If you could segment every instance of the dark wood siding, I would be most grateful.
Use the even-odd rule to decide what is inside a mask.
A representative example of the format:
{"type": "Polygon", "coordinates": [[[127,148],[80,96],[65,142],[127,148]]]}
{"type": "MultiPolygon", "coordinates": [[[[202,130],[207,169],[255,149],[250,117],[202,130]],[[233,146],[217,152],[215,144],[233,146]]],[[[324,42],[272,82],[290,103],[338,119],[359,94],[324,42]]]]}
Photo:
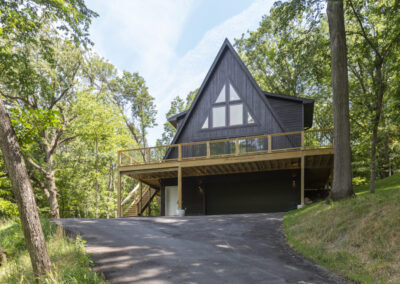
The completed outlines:
{"type": "Polygon", "coordinates": [[[215,176],[205,181],[206,205],[206,215],[225,214],[256,213],[273,212],[281,212],[295,209],[300,202],[300,173],[297,169],[292,171],[279,171],[223,176],[215,176]]]}
{"type": "MultiPolygon", "coordinates": [[[[295,208],[300,202],[300,170],[285,171],[259,172],[260,173],[225,175],[220,175],[200,177],[189,177],[183,179],[183,207],[186,210],[185,215],[201,215],[224,214],[253,213],[287,211],[295,208]]],[[[162,187],[162,215],[165,215],[165,195],[164,187],[162,187]]],[[[176,185],[176,179],[164,180],[164,185],[176,185]]]]}
{"type": "Polygon", "coordinates": [[[303,103],[295,101],[277,98],[267,97],[272,107],[278,115],[280,119],[287,131],[299,131],[304,129],[303,124],[304,126],[303,119],[303,103]]]}

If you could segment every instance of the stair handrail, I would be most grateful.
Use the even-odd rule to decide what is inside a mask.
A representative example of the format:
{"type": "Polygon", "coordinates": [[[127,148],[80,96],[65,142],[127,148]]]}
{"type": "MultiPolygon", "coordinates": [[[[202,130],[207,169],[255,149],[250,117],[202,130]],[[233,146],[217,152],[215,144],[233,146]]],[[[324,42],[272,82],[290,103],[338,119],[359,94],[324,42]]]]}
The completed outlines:
{"type": "Polygon", "coordinates": [[[121,203],[121,207],[122,206],[128,202],[134,194],[139,188],[140,184],[138,183],[135,187],[127,196],[121,203]]]}

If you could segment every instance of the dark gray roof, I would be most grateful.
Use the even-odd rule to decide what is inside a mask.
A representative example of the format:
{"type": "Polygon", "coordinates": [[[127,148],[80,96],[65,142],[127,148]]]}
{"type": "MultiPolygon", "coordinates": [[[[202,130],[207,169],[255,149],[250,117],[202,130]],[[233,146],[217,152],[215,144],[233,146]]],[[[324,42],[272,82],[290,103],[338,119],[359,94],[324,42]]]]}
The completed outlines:
{"type": "Polygon", "coordinates": [[[177,125],[177,121],[180,119],[184,118],[185,114],[186,116],[187,111],[188,110],[184,111],[168,118],[167,117],[168,122],[170,122],[176,129],[177,125]]]}

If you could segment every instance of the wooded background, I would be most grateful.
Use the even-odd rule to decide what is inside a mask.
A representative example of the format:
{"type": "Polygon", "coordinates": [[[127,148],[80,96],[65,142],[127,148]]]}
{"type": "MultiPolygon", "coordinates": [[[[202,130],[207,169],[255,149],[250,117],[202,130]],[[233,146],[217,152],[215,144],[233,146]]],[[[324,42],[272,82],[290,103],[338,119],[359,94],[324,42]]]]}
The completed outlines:
{"type": "MultiPolygon", "coordinates": [[[[116,154],[119,149],[149,146],[146,138],[148,129],[155,126],[156,105],[146,86],[145,79],[137,73],[124,72],[120,75],[114,65],[94,52],[89,41],[66,37],[50,16],[37,19],[38,36],[33,40],[23,35],[27,30],[14,28],[18,23],[18,17],[14,17],[14,22],[3,22],[0,31],[0,93],[6,105],[27,163],[28,169],[41,215],[55,217],[114,217],[116,209],[116,154]]],[[[372,1],[350,0],[344,3],[348,58],[353,184],[365,184],[372,178],[380,179],[400,171],[400,1],[372,1]]],[[[245,32],[235,43],[235,48],[262,89],[275,93],[315,99],[314,128],[328,128],[333,126],[332,106],[331,65],[328,22],[323,1],[292,0],[287,2],[277,1],[271,10],[264,16],[256,30],[245,32]]],[[[18,213],[7,172],[0,154],[0,217],[11,217],[18,213]]],[[[194,90],[183,99],[181,93],[172,101],[167,117],[188,109],[198,91],[194,90]]],[[[156,144],[169,144],[176,130],[167,121],[164,125],[164,132],[156,144]]],[[[134,188],[133,180],[123,180],[125,188],[134,188]]]]}

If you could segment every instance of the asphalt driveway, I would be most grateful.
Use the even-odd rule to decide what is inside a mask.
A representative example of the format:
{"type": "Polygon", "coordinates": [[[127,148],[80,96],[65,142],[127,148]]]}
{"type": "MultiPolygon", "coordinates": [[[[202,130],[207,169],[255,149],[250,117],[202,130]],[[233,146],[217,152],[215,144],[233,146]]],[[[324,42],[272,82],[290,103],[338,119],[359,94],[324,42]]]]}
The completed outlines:
{"type": "Polygon", "coordinates": [[[284,213],[271,213],[269,214],[257,214],[187,217],[152,217],[113,219],[64,219],[58,220],[68,232],[81,235],[87,242],[87,251],[91,254],[95,264],[95,269],[101,271],[111,283],[341,283],[342,281],[327,271],[295,254],[284,242],[280,228],[284,213]]]}

